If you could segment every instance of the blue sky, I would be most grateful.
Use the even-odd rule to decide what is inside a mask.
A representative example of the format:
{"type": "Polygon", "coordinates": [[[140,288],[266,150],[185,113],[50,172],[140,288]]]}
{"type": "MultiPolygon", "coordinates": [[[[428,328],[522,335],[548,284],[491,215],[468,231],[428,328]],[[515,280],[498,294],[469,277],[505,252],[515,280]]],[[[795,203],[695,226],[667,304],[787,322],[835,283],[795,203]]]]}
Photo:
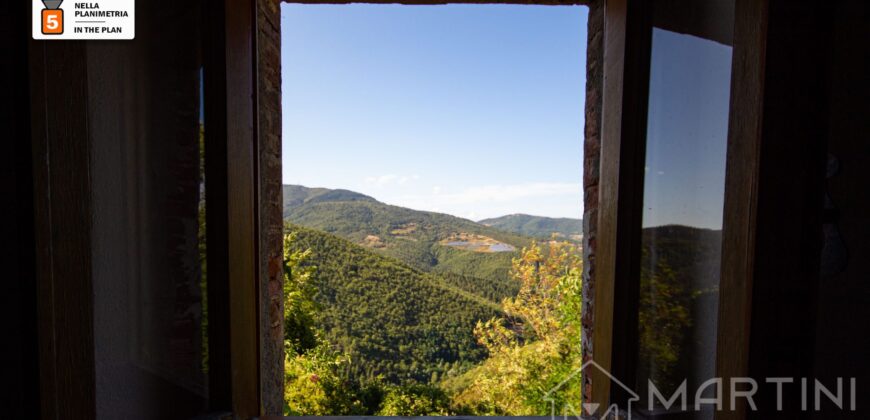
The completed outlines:
{"type": "Polygon", "coordinates": [[[653,33],[650,82],[643,222],[644,227],[674,224],[715,229],[722,227],[730,86],[731,47],[694,36],[676,33],[656,28],[653,33]]]}
{"type": "Polygon", "coordinates": [[[288,184],[349,189],[367,194],[387,203],[423,210],[438,211],[476,220],[514,213],[580,218],[582,214],[582,158],[587,8],[581,7],[486,5],[416,6],[380,5],[308,5],[282,4],[283,182],[288,184]]]}

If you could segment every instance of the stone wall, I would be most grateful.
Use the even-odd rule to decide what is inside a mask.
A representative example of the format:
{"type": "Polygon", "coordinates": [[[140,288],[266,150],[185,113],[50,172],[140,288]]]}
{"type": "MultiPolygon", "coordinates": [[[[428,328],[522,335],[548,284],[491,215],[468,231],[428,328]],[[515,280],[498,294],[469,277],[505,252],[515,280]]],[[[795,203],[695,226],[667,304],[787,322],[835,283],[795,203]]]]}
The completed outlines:
{"type": "Polygon", "coordinates": [[[257,93],[258,97],[258,139],[260,143],[259,170],[260,263],[260,301],[266,303],[260,307],[260,331],[261,353],[260,362],[262,415],[281,415],[283,402],[283,334],[282,265],[283,247],[282,235],[283,223],[282,216],[281,119],[280,0],[258,0],[257,28],[258,32],[257,47],[259,72],[257,93]]]}
{"type": "MultiPolygon", "coordinates": [[[[600,130],[602,102],[603,71],[603,25],[604,21],[603,8],[604,0],[594,0],[589,4],[587,54],[587,77],[585,110],[583,183],[584,187],[584,204],[583,227],[584,241],[583,246],[584,256],[582,320],[583,324],[582,345],[582,358],[584,363],[593,359],[593,344],[592,340],[594,324],[593,315],[594,301],[596,236],[598,221],[600,150],[600,130]]],[[[591,380],[584,375],[583,401],[591,401],[591,380]]]]}

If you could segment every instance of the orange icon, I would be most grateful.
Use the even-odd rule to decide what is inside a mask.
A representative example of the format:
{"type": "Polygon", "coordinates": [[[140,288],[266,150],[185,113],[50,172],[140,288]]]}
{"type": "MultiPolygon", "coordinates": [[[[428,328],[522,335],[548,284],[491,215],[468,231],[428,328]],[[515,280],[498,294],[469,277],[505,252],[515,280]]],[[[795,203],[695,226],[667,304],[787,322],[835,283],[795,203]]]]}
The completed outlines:
{"type": "Polygon", "coordinates": [[[48,35],[57,35],[63,33],[63,9],[42,9],[42,33],[48,35]]]}

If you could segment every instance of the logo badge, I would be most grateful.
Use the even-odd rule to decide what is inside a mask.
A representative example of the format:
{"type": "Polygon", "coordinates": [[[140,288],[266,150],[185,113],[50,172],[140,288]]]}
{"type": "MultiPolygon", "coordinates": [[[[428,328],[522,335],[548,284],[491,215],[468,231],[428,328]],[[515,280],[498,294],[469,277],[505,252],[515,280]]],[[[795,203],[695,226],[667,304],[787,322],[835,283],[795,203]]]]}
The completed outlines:
{"type": "Polygon", "coordinates": [[[101,0],[90,2],[86,2],[58,0],[32,0],[33,9],[32,32],[33,39],[40,40],[130,40],[135,38],[135,0],[101,0]]]}

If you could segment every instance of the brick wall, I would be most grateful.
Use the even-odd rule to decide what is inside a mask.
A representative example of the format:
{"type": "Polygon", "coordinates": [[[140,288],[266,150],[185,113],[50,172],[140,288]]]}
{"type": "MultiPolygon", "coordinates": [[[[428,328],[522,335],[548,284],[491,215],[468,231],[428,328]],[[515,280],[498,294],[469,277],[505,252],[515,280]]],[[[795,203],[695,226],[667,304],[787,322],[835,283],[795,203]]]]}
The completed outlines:
{"type": "MultiPolygon", "coordinates": [[[[584,363],[593,358],[593,320],[595,273],[594,269],[598,215],[600,152],[600,129],[602,102],[603,28],[603,0],[594,0],[589,4],[587,56],[587,77],[585,111],[583,185],[584,183],[584,207],[583,224],[584,241],[583,246],[584,256],[582,320],[583,324],[582,345],[582,358],[584,363]]],[[[591,380],[584,375],[583,400],[588,402],[591,398],[591,380]]]]}
{"type": "Polygon", "coordinates": [[[260,229],[260,301],[268,303],[260,307],[260,333],[261,355],[260,360],[262,407],[262,415],[281,415],[283,403],[283,356],[282,237],[283,222],[282,218],[281,117],[280,0],[258,0],[258,34],[257,45],[259,74],[258,81],[258,140],[260,144],[259,169],[260,229]]]}

